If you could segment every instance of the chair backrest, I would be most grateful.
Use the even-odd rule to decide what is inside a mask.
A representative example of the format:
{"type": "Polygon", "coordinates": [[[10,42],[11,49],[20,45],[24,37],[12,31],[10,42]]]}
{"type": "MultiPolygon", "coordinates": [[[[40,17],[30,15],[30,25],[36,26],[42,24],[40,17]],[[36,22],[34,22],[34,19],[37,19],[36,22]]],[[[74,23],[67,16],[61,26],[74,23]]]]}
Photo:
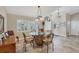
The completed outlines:
{"type": "Polygon", "coordinates": [[[24,32],[22,33],[24,38],[24,42],[28,42],[26,40],[26,34],[24,32]]]}
{"type": "Polygon", "coordinates": [[[19,42],[19,36],[16,36],[17,42],[19,42]]]}
{"type": "Polygon", "coordinates": [[[8,35],[10,36],[14,35],[14,34],[13,30],[9,30],[8,32],[7,30],[8,35]]]}
{"type": "Polygon", "coordinates": [[[51,38],[51,34],[49,34],[48,33],[47,38],[51,38]]]}
{"type": "Polygon", "coordinates": [[[25,33],[24,32],[22,33],[24,38],[26,37],[25,33]]]}

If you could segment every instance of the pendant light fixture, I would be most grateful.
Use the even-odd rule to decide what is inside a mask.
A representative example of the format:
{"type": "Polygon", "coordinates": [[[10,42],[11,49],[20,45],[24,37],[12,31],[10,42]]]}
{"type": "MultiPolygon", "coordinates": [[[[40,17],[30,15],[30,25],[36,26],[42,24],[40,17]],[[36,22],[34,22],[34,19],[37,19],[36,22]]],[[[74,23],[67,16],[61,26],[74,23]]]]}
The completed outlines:
{"type": "Polygon", "coordinates": [[[38,14],[36,20],[37,21],[44,22],[44,17],[42,17],[41,12],[41,8],[42,7],[38,6],[38,13],[37,11],[38,14]]]}
{"type": "Polygon", "coordinates": [[[60,13],[60,9],[58,9],[57,17],[60,18],[61,17],[60,13]]]}
{"type": "Polygon", "coordinates": [[[41,9],[39,5],[38,8],[38,16],[41,16],[41,9]]]}

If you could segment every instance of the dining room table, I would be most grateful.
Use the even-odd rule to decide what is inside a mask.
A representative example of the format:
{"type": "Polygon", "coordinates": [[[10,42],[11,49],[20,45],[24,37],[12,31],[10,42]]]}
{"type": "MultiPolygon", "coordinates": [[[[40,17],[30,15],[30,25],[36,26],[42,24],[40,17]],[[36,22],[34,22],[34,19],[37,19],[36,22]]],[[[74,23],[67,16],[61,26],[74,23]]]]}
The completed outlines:
{"type": "MultiPolygon", "coordinates": [[[[35,44],[36,42],[41,40],[42,41],[42,45],[40,46],[46,45],[47,47],[47,54],[49,51],[49,46],[52,42],[52,51],[54,49],[53,40],[54,35],[52,33],[48,33],[48,32],[44,34],[44,33],[39,34],[34,32],[31,32],[31,34],[33,37],[33,47],[35,47],[35,44]]],[[[40,43],[39,41],[38,43],[40,43]]],[[[38,45],[37,44],[37,46],[38,46],[38,45]]]]}
{"type": "Polygon", "coordinates": [[[33,47],[38,46],[42,46],[43,44],[43,35],[39,34],[35,32],[34,32],[29,33],[33,36],[33,47]]]}

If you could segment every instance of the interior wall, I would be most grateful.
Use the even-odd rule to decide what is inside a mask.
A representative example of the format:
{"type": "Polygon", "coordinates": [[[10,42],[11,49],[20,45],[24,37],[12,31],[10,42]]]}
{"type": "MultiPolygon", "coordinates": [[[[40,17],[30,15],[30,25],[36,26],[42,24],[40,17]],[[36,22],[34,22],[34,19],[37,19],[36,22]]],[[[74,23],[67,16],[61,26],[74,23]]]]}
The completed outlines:
{"type": "Polygon", "coordinates": [[[66,14],[66,34],[67,36],[71,35],[71,18],[70,20],[71,16],[72,15],[66,14]]]}
{"type": "Polygon", "coordinates": [[[25,16],[17,15],[11,14],[7,14],[7,20],[8,18],[7,23],[7,30],[13,30],[16,36],[20,36],[18,37],[22,38],[22,32],[17,32],[17,20],[19,19],[28,20],[32,20],[33,22],[34,18],[33,17],[25,16]]]}
{"type": "Polygon", "coordinates": [[[79,13],[77,13],[72,15],[71,16],[71,35],[79,35],[79,13]]]}
{"type": "Polygon", "coordinates": [[[58,16],[54,14],[52,17],[52,21],[53,25],[52,23],[53,28],[52,26],[53,32],[55,35],[66,36],[66,14],[62,14],[61,17],[56,17],[58,16]]]}
{"type": "Polygon", "coordinates": [[[6,9],[4,7],[0,6],[0,13],[4,18],[4,31],[8,30],[7,29],[7,16],[6,9]]]}

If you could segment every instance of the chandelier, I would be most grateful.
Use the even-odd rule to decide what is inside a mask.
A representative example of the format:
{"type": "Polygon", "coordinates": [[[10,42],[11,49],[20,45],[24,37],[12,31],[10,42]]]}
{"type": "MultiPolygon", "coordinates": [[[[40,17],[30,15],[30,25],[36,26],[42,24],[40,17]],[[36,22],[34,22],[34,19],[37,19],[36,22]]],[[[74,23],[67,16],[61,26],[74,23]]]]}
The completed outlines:
{"type": "Polygon", "coordinates": [[[38,8],[37,12],[38,10],[37,15],[38,13],[36,20],[37,21],[44,22],[44,17],[42,17],[41,12],[41,8],[42,7],[38,6],[38,8]]]}

